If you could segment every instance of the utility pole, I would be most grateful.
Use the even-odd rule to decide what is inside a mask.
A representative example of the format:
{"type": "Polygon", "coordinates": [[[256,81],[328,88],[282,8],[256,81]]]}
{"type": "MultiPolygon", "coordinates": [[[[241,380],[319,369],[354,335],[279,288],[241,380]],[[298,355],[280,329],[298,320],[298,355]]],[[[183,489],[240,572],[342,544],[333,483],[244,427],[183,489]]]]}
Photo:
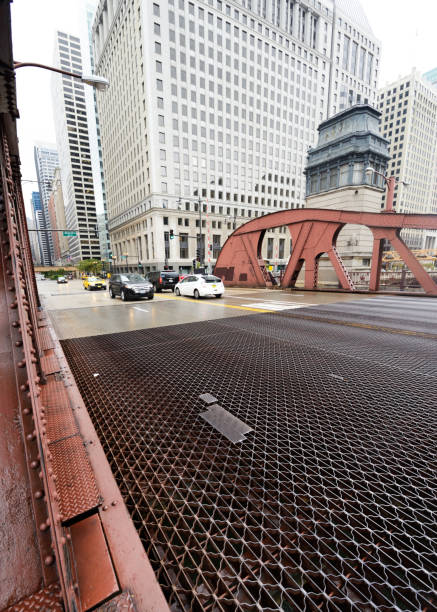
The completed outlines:
{"type": "Polygon", "coordinates": [[[203,244],[202,223],[202,202],[200,196],[199,197],[199,217],[200,237],[200,264],[202,268],[204,263],[203,250],[203,244]]]}

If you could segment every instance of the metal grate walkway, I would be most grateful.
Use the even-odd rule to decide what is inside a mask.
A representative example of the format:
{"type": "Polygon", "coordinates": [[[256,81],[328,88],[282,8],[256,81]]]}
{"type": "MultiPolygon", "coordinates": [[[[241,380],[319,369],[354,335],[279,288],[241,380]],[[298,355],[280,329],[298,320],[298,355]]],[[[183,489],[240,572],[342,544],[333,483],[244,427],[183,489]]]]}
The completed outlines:
{"type": "MultiPolygon", "coordinates": [[[[436,339],[388,333],[373,329],[301,319],[292,312],[271,315],[265,314],[64,341],[63,346],[127,505],[172,610],[291,610],[430,611],[435,609],[437,480],[434,468],[437,431],[436,339]],[[211,393],[222,407],[254,430],[235,445],[199,416],[207,407],[198,395],[211,393]]],[[[337,304],[332,316],[341,324],[342,315],[337,304]]],[[[317,319],[317,308],[305,310],[317,319]]]]}

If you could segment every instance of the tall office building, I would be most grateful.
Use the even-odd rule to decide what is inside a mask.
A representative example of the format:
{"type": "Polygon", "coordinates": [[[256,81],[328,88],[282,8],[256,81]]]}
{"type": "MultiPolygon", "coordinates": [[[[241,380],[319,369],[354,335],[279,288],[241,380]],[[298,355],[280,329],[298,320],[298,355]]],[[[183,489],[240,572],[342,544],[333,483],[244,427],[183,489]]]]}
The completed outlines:
{"type": "MultiPolygon", "coordinates": [[[[90,141],[91,158],[92,162],[95,193],[97,216],[97,222],[99,229],[100,250],[102,259],[108,260],[111,251],[108,228],[108,221],[105,186],[102,156],[100,128],[97,104],[96,90],[93,88],[88,88],[87,107],[90,141]]],[[[87,39],[89,53],[84,55],[89,62],[89,72],[93,75],[95,71],[94,58],[94,50],[92,42],[92,30],[93,20],[95,13],[96,1],[86,6],[87,39]]]]}
{"type": "MultiPolygon", "coordinates": [[[[49,230],[51,226],[48,206],[52,185],[53,178],[55,169],[58,165],[58,154],[55,146],[50,144],[45,144],[39,143],[34,146],[34,158],[40,196],[41,203],[44,217],[45,228],[49,230]]],[[[47,245],[48,249],[44,258],[44,265],[48,265],[52,262],[53,254],[53,237],[51,231],[47,234],[47,245]]]]}
{"type": "MultiPolygon", "coordinates": [[[[205,258],[212,263],[232,228],[256,216],[282,209],[303,207],[305,199],[304,167],[307,148],[315,142],[317,125],[329,115],[357,102],[375,103],[380,49],[358,0],[338,0],[335,4],[313,0],[271,0],[267,1],[229,0],[100,0],[93,29],[96,72],[107,77],[112,85],[107,92],[98,95],[110,235],[114,254],[124,263],[139,257],[153,270],[167,261],[176,268],[188,269],[199,245],[198,197],[203,201],[202,232],[206,241],[205,258]],[[170,229],[179,239],[169,240],[170,229]]],[[[283,230],[273,231],[267,257],[283,267],[290,251],[283,230]]]]}
{"type": "Polygon", "coordinates": [[[39,243],[38,238],[38,232],[34,230],[36,230],[34,219],[27,217],[26,219],[29,236],[30,248],[31,248],[32,260],[34,265],[41,266],[41,255],[39,243]]]}
{"type": "MultiPolygon", "coordinates": [[[[400,182],[395,186],[394,207],[398,213],[437,213],[437,90],[414,69],[412,73],[381,89],[378,98],[378,106],[382,114],[381,125],[383,136],[390,141],[389,150],[391,157],[388,169],[388,175],[394,175],[400,182]],[[402,181],[409,183],[406,186],[402,181]]],[[[436,232],[417,230],[403,230],[402,236],[411,248],[433,248],[437,247],[436,232]]],[[[385,194],[381,207],[385,206],[385,194]]]]}
{"type": "Polygon", "coordinates": [[[44,212],[41,200],[40,192],[32,192],[31,204],[32,206],[32,213],[34,228],[38,231],[36,231],[41,264],[47,266],[51,265],[50,249],[49,244],[49,232],[46,225],[44,212]]]}
{"type": "MultiPolygon", "coordinates": [[[[77,236],[69,238],[69,253],[73,262],[90,258],[100,258],[99,240],[96,236],[97,217],[94,190],[84,86],[79,80],[63,75],[54,75],[52,88],[55,114],[56,137],[59,154],[59,162],[66,213],[66,222],[69,229],[77,231],[77,236]]],[[[55,64],[65,70],[82,74],[82,64],[80,38],[58,31],[56,35],[55,54],[55,64]]]]}

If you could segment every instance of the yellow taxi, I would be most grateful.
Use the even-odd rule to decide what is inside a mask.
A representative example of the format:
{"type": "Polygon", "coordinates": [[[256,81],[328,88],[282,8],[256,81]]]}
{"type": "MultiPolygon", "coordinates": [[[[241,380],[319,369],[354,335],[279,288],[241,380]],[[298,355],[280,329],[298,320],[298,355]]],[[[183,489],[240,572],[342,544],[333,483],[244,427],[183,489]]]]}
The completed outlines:
{"type": "Polygon", "coordinates": [[[89,276],[91,277],[85,277],[83,280],[83,286],[85,290],[95,290],[106,289],[106,281],[100,278],[93,276],[89,276]]]}

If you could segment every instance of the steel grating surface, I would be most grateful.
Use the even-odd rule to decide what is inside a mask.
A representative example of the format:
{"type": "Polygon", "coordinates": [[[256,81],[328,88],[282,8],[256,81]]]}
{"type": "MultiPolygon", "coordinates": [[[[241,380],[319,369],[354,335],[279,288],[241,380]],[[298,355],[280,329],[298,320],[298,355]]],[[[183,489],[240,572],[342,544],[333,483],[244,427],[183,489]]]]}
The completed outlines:
{"type": "Polygon", "coordinates": [[[62,343],[132,517],[172,610],[393,610],[430,611],[436,608],[436,495],[435,452],[437,437],[435,340],[305,320],[282,314],[259,315],[71,340],[62,343]],[[210,392],[223,407],[255,430],[242,442],[234,445],[199,416],[206,406],[198,396],[210,392]]]}

